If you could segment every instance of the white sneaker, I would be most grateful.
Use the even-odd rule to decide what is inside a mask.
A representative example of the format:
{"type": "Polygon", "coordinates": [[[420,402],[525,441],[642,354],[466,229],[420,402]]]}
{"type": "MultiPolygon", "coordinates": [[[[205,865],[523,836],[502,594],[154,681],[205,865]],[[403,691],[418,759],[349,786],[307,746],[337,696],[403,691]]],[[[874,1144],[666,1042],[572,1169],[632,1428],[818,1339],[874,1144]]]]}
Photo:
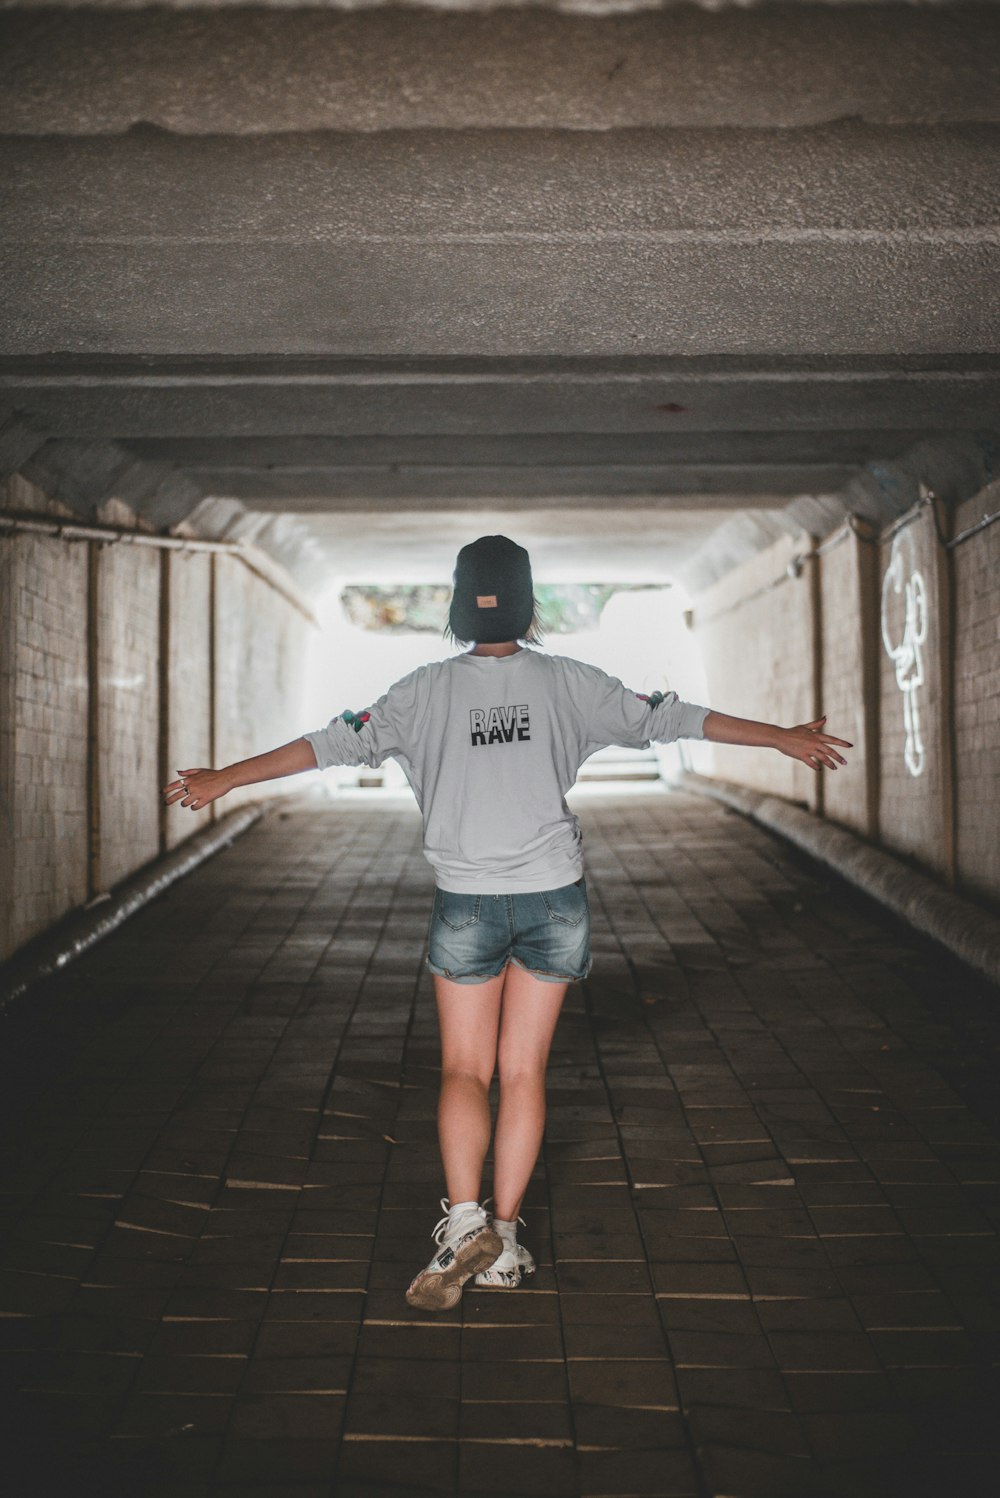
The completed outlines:
{"type": "MultiPolygon", "coordinates": [[[[508,1289],[518,1288],[524,1278],[535,1272],[536,1264],[529,1250],[516,1240],[516,1223],[513,1229],[496,1228],[503,1245],[503,1250],[492,1264],[475,1275],[475,1286],[508,1289]]],[[[516,1221],[525,1226],[523,1218],[518,1217],[516,1221]]],[[[492,1225],[494,1220],[493,1214],[488,1214],[492,1225]]]]}
{"type": "MultiPolygon", "coordinates": [[[[447,1212],[431,1233],[440,1249],[426,1268],[415,1277],[408,1288],[405,1297],[408,1304],[426,1310],[443,1310],[454,1306],[460,1299],[464,1284],[470,1277],[493,1263],[499,1256],[504,1246],[499,1232],[493,1228],[489,1215],[482,1206],[475,1204],[457,1213],[447,1212]]],[[[447,1210],[447,1198],[441,1198],[441,1208],[447,1210]]]]}

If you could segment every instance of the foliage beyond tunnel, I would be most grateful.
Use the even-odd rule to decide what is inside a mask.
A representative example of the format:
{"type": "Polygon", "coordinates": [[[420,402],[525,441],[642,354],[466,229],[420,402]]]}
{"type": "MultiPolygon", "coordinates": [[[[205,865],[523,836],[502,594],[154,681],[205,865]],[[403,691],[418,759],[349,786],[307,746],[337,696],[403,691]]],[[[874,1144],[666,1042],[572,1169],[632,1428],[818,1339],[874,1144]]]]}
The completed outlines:
{"type": "MultiPolygon", "coordinates": [[[[383,633],[442,632],[446,623],[452,588],[446,585],[372,585],[346,586],[341,596],[346,615],[355,626],[383,633]]],[[[544,631],[550,634],[565,634],[597,628],[600,616],[608,600],[618,592],[639,590],[650,584],[582,583],[578,584],[539,584],[535,589],[544,631]]]]}

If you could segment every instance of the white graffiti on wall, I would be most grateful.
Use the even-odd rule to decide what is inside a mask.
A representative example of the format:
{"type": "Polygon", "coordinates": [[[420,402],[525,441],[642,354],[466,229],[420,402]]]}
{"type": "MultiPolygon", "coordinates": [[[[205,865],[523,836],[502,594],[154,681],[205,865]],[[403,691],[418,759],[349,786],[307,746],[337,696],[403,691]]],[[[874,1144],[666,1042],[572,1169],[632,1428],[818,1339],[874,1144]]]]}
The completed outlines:
{"type": "Polygon", "coordinates": [[[909,773],[916,778],[922,774],[925,763],[925,751],[921,732],[919,690],[924,682],[922,647],[927,639],[928,623],[927,592],[922,574],[916,569],[912,537],[904,530],[894,538],[888,566],[883,579],[881,606],[881,629],[883,644],[894,665],[897,684],[903,696],[904,737],[904,762],[909,773]]]}

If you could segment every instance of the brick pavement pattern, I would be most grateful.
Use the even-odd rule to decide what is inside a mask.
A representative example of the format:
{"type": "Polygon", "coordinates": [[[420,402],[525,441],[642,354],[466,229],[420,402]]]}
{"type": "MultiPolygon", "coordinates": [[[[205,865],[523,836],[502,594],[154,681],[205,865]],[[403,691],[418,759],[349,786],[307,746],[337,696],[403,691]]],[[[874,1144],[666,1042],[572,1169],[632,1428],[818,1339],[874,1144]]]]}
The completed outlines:
{"type": "Polygon", "coordinates": [[[1000,1122],[996,1109],[1000,1024],[997,995],[753,824],[712,803],[658,789],[581,798],[594,920],[595,971],[569,992],[552,1054],[546,1144],[522,1212],[539,1270],[520,1292],[468,1291],[456,1311],[432,1317],[406,1307],[403,1289],[428,1256],[442,1188],[435,1133],[437,1054],[432,982],[422,965],[432,886],[413,805],[398,796],[330,803],[319,791],[298,796],[151,904],[4,1021],[2,1335],[10,1498],[91,1491],[113,1498],[305,1498],[435,1494],[680,1498],[911,1498],[988,1491],[1000,1453],[996,1364],[1000,1335],[1000,1122]]]}

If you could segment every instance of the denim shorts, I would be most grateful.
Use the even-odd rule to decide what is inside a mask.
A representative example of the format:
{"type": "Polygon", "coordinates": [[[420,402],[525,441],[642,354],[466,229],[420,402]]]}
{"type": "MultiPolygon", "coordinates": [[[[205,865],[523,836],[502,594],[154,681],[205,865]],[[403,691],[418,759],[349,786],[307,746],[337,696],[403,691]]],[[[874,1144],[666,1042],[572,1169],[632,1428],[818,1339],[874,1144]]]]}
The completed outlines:
{"type": "Polygon", "coordinates": [[[572,982],[586,977],[591,969],[589,904],[584,878],[574,883],[548,891],[507,894],[462,894],[436,889],[430,925],[427,965],[431,972],[459,983],[478,983],[499,975],[511,961],[545,982],[572,982]]]}

